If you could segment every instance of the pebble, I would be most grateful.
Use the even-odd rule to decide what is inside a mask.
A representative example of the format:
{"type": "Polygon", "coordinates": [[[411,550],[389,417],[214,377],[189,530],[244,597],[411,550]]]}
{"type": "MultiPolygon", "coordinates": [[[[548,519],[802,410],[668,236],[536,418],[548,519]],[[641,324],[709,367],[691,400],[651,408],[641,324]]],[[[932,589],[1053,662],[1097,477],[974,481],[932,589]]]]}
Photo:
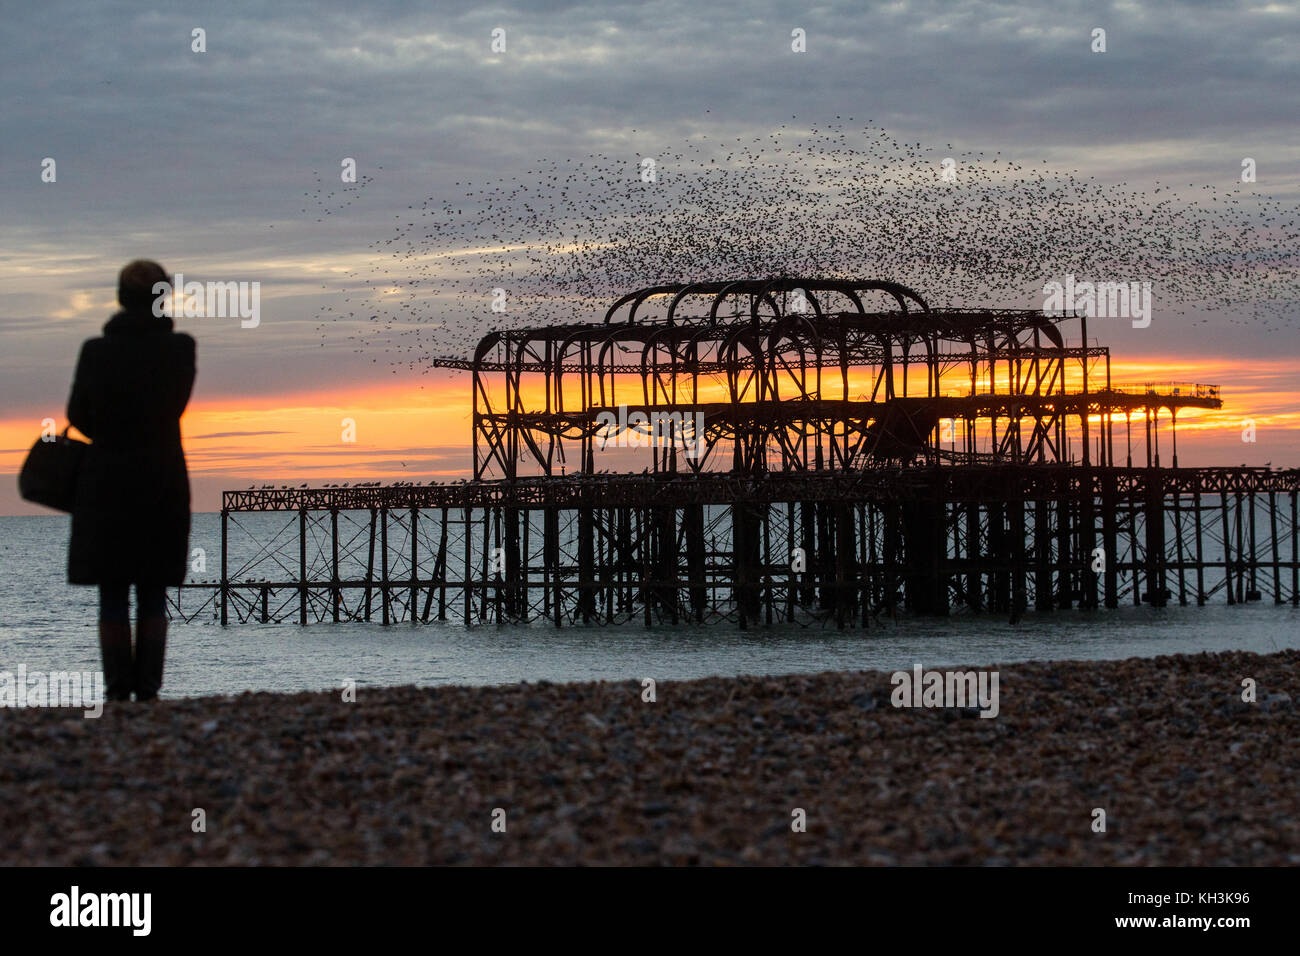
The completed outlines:
{"type": "Polygon", "coordinates": [[[1300,651],[1271,654],[1223,653],[1099,662],[1031,662],[1003,667],[998,717],[940,708],[897,709],[891,705],[889,673],[871,672],[660,682],[657,703],[642,702],[640,683],[530,684],[490,687],[372,688],[355,704],[332,693],[199,698],[108,706],[101,720],[70,719],[66,711],[0,709],[0,865],[656,864],[700,865],[1293,865],[1300,857],[1300,795],[1293,783],[1300,764],[1300,714],[1293,705],[1300,651]],[[1239,701],[1243,675],[1270,689],[1256,705],[1239,701]],[[1092,832],[1095,807],[1108,811],[1107,833],[1092,832]],[[205,810],[206,832],[192,832],[195,808],[205,810]],[[1241,760],[1251,755],[1248,786],[1241,786],[1241,760]],[[805,832],[791,828],[802,809],[805,832]]]}

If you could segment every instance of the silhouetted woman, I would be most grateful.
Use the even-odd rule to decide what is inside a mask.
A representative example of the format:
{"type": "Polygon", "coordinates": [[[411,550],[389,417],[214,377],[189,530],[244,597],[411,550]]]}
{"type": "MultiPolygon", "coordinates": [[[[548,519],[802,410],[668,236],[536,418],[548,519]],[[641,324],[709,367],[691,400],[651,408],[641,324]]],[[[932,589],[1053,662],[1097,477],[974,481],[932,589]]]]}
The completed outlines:
{"type": "Polygon", "coordinates": [[[137,260],[124,267],[119,275],[118,300],[123,308],[104,325],[102,337],[89,339],[82,345],[67,410],[70,423],[92,440],[79,477],[69,553],[69,582],[100,586],[99,636],[109,700],[153,700],[162,684],[166,636],[165,587],[182,583],[189,555],[190,492],[178,421],[189,399],[195,374],[195,341],[190,335],[174,332],[171,318],[154,315],[155,285],[163,283],[170,294],[170,278],[156,262],[137,260]],[[129,586],[136,585],[137,625],[133,655],[128,601],[129,586]]]}

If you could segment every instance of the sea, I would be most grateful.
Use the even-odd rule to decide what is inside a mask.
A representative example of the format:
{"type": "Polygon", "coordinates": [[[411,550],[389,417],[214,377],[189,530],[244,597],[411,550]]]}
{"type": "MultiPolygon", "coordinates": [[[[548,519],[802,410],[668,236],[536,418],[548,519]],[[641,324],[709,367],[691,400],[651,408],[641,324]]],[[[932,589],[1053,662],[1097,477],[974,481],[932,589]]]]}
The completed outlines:
{"type": "MultiPolygon", "coordinates": [[[[221,625],[213,619],[173,624],[169,634],[163,697],[338,689],[350,680],[358,686],[494,685],[521,682],[680,680],[710,676],[765,675],[843,671],[998,665],[1033,660],[1101,660],[1239,650],[1266,653],[1300,646],[1300,609],[1261,602],[1227,607],[1221,592],[1209,605],[1029,613],[1016,625],[997,615],[957,615],[944,619],[901,617],[863,629],[840,631],[831,625],[729,626],[639,626],[555,628],[546,622],[518,625],[299,623],[221,625]]],[[[0,517],[0,672],[99,670],[96,588],[66,584],[66,561],[70,519],[65,515],[0,517]]],[[[220,555],[220,520],[218,514],[195,514],[190,544],[220,555]]]]}

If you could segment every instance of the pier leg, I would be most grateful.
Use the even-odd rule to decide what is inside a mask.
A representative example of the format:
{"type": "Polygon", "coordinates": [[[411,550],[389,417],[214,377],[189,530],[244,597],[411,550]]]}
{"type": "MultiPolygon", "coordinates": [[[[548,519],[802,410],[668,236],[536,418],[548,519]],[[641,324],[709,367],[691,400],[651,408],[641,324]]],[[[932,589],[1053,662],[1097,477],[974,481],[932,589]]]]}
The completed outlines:
{"type": "Polygon", "coordinates": [[[1172,490],[1173,510],[1173,519],[1179,593],[1179,604],[1185,606],[1187,603],[1185,566],[1183,546],[1183,528],[1181,502],[1181,489],[1176,480],[1172,490]]]}
{"type": "MultiPolygon", "coordinates": [[[[504,509],[498,506],[491,509],[490,514],[485,511],[484,520],[485,544],[490,537],[492,544],[491,548],[485,547],[486,563],[490,562],[491,568],[492,594],[491,598],[492,612],[492,619],[498,626],[503,622],[505,613],[503,604],[512,585],[504,571],[506,560],[502,537],[502,513],[504,509]]],[[[489,579],[485,570],[484,605],[484,614],[487,614],[488,588],[486,583],[489,579]]]]}
{"type": "Polygon", "coordinates": [[[380,557],[381,567],[380,584],[381,606],[381,623],[386,626],[390,624],[390,588],[388,564],[388,510],[385,506],[380,509],[380,557]]]}
{"type": "Polygon", "coordinates": [[[1136,499],[1136,490],[1129,488],[1127,504],[1129,517],[1130,577],[1134,602],[1135,607],[1140,607],[1142,603],[1143,587],[1141,577],[1142,568],[1138,559],[1138,532],[1137,525],[1138,505],[1136,499]]]}
{"type": "Polygon", "coordinates": [[[520,596],[523,586],[520,547],[520,512],[518,508],[506,507],[504,515],[505,584],[505,615],[512,620],[520,618],[522,610],[520,596]]]}
{"type": "Polygon", "coordinates": [[[806,609],[811,606],[815,598],[815,587],[817,554],[816,543],[817,505],[811,502],[805,502],[800,505],[800,522],[801,540],[800,545],[802,549],[805,569],[801,577],[801,586],[799,590],[799,604],[806,609]]]}
{"type": "Polygon", "coordinates": [[[1051,543],[1048,502],[1040,496],[1034,503],[1034,522],[1035,578],[1034,582],[1035,598],[1035,610],[1042,612],[1050,611],[1053,607],[1052,578],[1050,559],[1051,543]]]}
{"type": "Polygon", "coordinates": [[[797,578],[794,569],[794,556],[796,545],[796,505],[789,501],[786,505],[786,568],[785,572],[786,588],[785,596],[786,602],[786,620],[792,622],[795,618],[795,611],[797,595],[797,578]]]}
{"type": "Polygon", "coordinates": [[[634,613],[635,599],[633,580],[636,564],[633,546],[633,512],[631,508],[624,506],[619,511],[618,545],[619,553],[619,582],[620,586],[619,609],[629,614],[634,613]]]}
{"type": "Polygon", "coordinates": [[[1279,604],[1283,603],[1283,597],[1281,591],[1279,545],[1277,530],[1277,510],[1276,493],[1270,490],[1269,498],[1270,540],[1271,540],[1272,560],[1274,603],[1279,604]]]}
{"type": "Polygon", "coordinates": [[[439,592],[438,617],[440,621],[446,621],[447,598],[449,509],[444,506],[441,510],[440,525],[441,523],[438,563],[437,561],[439,592]]]}
{"type": "Polygon", "coordinates": [[[1110,609],[1118,608],[1118,588],[1119,566],[1117,508],[1116,493],[1116,478],[1113,471],[1108,471],[1102,478],[1103,583],[1104,605],[1110,609]]]}
{"type": "Polygon", "coordinates": [[[1290,494],[1291,560],[1291,601],[1293,606],[1300,606],[1300,536],[1298,526],[1300,522],[1300,516],[1297,512],[1298,492],[1293,490],[1290,494]]]}
{"type": "Polygon", "coordinates": [[[1246,570],[1245,566],[1244,551],[1246,540],[1243,530],[1243,508],[1242,493],[1238,491],[1235,495],[1235,532],[1237,544],[1236,570],[1237,600],[1238,604],[1245,603],[1247,599],[1246,591],[1253,589],[1253,580],[1251,580],[1251,588],[1246,587],[1247,574],[1242,573],[1246,570]]]}
{"type": "Polygon", "coordinates": [[[1095,609],[1098,605],[1097,590],[1098,581],[1097,574],[1092,570],[1093,552],[1096,547],[1096,534],[1094,470],[1087,467],[1080,479],[1081,487],[1078,499],[1079,507],[1079,553],[1078,558],[1079,568],[1078,577],[1081,589],[1079,604],[1081,608],[1095,609]]]}
{"type": "Polygon", "coordinates": [[[971,610],[979,612],[983,606],[983,583],[981,573],[979,569],[983,562],[983,557],[980,542],[980,505],[976,502],[968,502],[966,506],[966,548],[965,559],[967,563],[966,588],[966,601],[971,610]]]}
{"type": "Polygon", "coordinates": [[[861,614],[861,625],[865,628],[869,626],[871,606],[871,586],[869,574],[871,560],[869,550],[869,514],[870,506],[861,502],[858,506],[859,522],[858,527],[859,557],[858,561],[859,579],[858,601],[861,614]]]}
{"type": "Polygon", "coordinates": [[[884,542],[882,559],[886,569],[885,577],[886,587],[885,602],[891,618],[896,616],[898,604],[898,597],[901,569],[903,581],[907,580],[908,570],[903,564],[911,555],[904,553],[905,544],[904,513],[902,506],[897,501],[890,501],[887,506],[885,521],[883,532],[884,542]]]}
{"type": "Polygon", "coordinates": [[[1008,503],[1008,524],[1006,538],[1008,546],[1011,550],[1011,598],[1010,619],[1012,623],[1018,623],[1027,607],[1027,570],[1025,558],[1025,503],[1022,497],[1024,491],[1017,487],[1014,499],[1008,503]]]}
{"type": "Polygon", "coordinates": [[[761,551],[761,561],[762,577],[761,582],[763,597],[766,624],[770,627],[773,623],[773,582],[771,572],[771,555],[770,522],[773,507],[772,503],[764,503],[761,521],[762,532],[761,551]]]}
{"type": "Polygon", "coordinates": [[[1153,607],[1166,607],[1166,587],[1164,549],[1164,501],[1162,471],[1155,469],[1148,473],[1147,495],[1145,520],[1146,528],[1146,561],[1148,596],[1153,607]]]}
{"type": "Polygon", "coordinates": [[[640,596],[643,608],[643,622],[646,628],[652,627],[653,613],[653,601],[651,583],[652,551],[653,546],[651,520],[648,510],[640,507],[637,511],[638,532],[638,546],[640,554],[641,576],[640,596]]]}
{"type": "Polygon", "coordinates": [[[463,548],[464,552],[463,583],[463,625],[467,627],[471,626],[473,622],[472,607],[473,598],[472,571],[473,516],[472,509],[467,507],[463,513],[463,548]]]}
{"type": "Polygon", "coordinates": [[[1221,516],[1224,562],[1225,589],[1227,596],[1227,602],[1230,606],[1237,603],[1234,597],[1233,589],[1231,539],[1231,528],[1228,505],[1228,495],[1223,491],[1220,495],[1221,503],[1221,516]]]}
{"type": "Polygon", "coordinates": [[[605,532],[601,574],[601,587],[604,600],[604,622],[611,625],[614,621],[617,584],[616,543],[617,513],[615,508],[605,510],[605,532]]]}
{"type": "Polygon", "coordinates": [[[331,508],[331,538],[332,550],[331,573],[331,587],[332,621],[337,624],[340,619],[340,611],[341,595],[339,569],[338,508],[331,508]]]}
{"type": "Polygon", "coordinates": [[[1005,520],[1005,505],[1001,502],[990,502],[987,508],[988,524],[989,553],[992,560],[991,585],[991,609],[997,613],[1009,613],[1011,609],[1011,593],[1010,584],[1011,562],[1005,520]]]}
{"type": "Polygon", "coordinates": [[[410,521],[410,584],[408,618],[412,624],[416,623],[419,619],[417,615],[419,587],[418,580],[418,508],[413,504],[411,508],[410,521]]]}
{"type": "Polygon", "coordinates": [[[1260,563],[1257,556],[1255,532],[1255,492],[1248,492],[1245,498],[1245,503],[1249,527],[1247,535],[1248,539],[1251,544],[1251,557],[1249,557],[1249,568],[1251,568],[1251,594],[1246,598],[1250,601],[1260,601],[1260,580],[1258,580],[1258,571],[1260,571],[1260,563]]]}
{"type": "Polygon", "coordinates": [[[228,572],[228,521],[229,511],[224,506],[221,511],[221,572],[220,595],[220,621],[223,626],[228,624],[229,583],[228,572]]]}
{"type": "Polygon", "coordinates": [[[702,623],[707,603],[706,583],[703,505],[688,505],[683,508],[683,523],[691,608],[696,621],[702,623]]]}
{"type": "Polygon", "coordinates": [[[836,539],[836,564],[835,568],[836,612],[837,627],[842,630],[854,616],[856,609],[853,602],[854,589],[852,583],[856,579],[855,556],[854,525],[851,507],[847,502],[838,502],[836,509],[835,519],[836,539]]]}
{"type": "Polygon", "coordinates": [[[738,615],[742,629],[759,618],[760,603],[757,586],[759,578],[760,530],[754,506],[746,500],[738,499],[733,505],[733,567],[738,615]]]}
{"type": "Polygon", "coordinates": [[[531,581],[532,559],[530,538],[531,534],[532,510],[523,508],[521,515],[522,519],[521,565],[521,605],[520,612],[522,620],[527,621],[532,618],[532,585],[531,581]]]}
{"type": "Polygon", "coordinates": [[[376,528],[377,512],[376,508],[372,507],[370,513],[368,544],[368,556],[364,595],[364,621],[369,622],[372,616],[372,585],[374,573],[374,562],[376,538],[376,528]]]}
{"type": "Polygon", "coordinates": [[[899,507],[903,538],[902,545],[907,557],[905,564],[904,589],[905,607],[919,613],[945,615],[948,611],[947,583],[941,571],[947,548],[945,484],[942,480],[932,480],[927,486],[919,489],[917,497],[902,502],[899,507]]]}
{"type": "Polygon", "coordinates": [[[1202,525],[1202,509],[1200,492],[1196,491],[1193,495],[1195,550],[1196,578],[1196,590],[1197,606],[1205,605],[1206,598],[1204,578],[1203,542],[1202,525]]]}
{"type": "MultiPolygon", "coordinates": [[[[492,545],[493,519],[499,513],[497,508],[483,508],[481,587],[479,610],[479,621],[488,620],[489,595],[490,591],[500,596],[500,576],[496,570],[497,565],[492,545]]],[[[497,539],[499,545],[499,532],[497,539]]]]}
{"type": "Polygon", "coordinates": [[[446,525],[446,509],[442,508],[441,513],[442,520],[440,524],[439,544],[434,555],[434,563],[423,608],[419,618],[422,623],[428,623],[435,592],[444,596],[444,600],[440,602],[440,613],[445,605],[445,584],[446,564],[445,547],[446,525]]]}
{"type": "Polygon", "coordinates": [[[835,516],[826,503],[819,503],[816,507],[816,580],[818,584],[818,607],[824,611],[835,610],[835,516]]]}
{"type": "Polygon", "coordinates": [[[307,621],[307,577],[306,554],[306,509],[299,509],[299,554],[300,558],[299,587],[300,608],[299,619],[300,625],[305,625],[307,621]]]}
{"type": "Polygon", "coordinates": [[[595,581],[595,518],[588,502],[584,501],[577,514],[578,534],[578,611],[584,624],[590,624],[596,612],[596,605],[594,589],[595,581]]]}
{"type": "Polygon", "coordinates": [[[1259,591],[1258,582],[1257,534],[1256,519],[1256,493],[1252,491],[1246,494],[1248,513],[1249,567],[1251,599],[1258,600],[1259,591]]]}

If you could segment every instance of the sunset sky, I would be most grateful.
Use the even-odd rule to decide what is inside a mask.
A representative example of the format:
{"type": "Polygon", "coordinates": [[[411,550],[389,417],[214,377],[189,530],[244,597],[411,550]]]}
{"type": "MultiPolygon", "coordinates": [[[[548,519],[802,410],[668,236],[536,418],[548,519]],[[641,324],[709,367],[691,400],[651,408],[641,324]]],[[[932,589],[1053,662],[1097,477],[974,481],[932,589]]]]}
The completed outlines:
{"type": "MultiPolygon", "coordinates": [[[[19,500],[13,476],[47,416],[62,425],[77,348],[113,313],[116,272],[129,258],[149,257],[190,278],[261,282],[261,325],[243,329],[235,317],[179,320],[198,341],[198,378],[183,429],[197,511],[217,509],[220,491],[257,485],[459,478],[469,473],[469,376],[396,367],[367,342],[367,327],[320,320],[358,280],[389,267],[372,247],[413,204],[431,196],[457,197],[459,180],[516,175],[538,159],[625,151],[631,159],[706,132],[739,135],[853,112],[905,140],[992,152],[1135,186],[1162,179],[1232,188],[1246,155],[1258,161],[1258,188],[1295,206],[1300,197],[1299,7],[1295,3],[1139,4],[923,2],[819,4],[545,3],[459,12],[445,4],[234,3],[35,4],[8,11],[0,49],[4,100],[0,200],[0,514],[45,513],[19,500]],[[341,158],[353,156],[368,181],[363,202],[317,201],[320,182],[337,183],[341,158]],[[796,26],[807,32],[808,54],[791,59],[790,34],[796,26]],[[1088,38],[1095,27],[1107,29],[1109,52],[1092,55],[1088,38]],[[508,31],[505,55],[490,51],[494,27],[508,31]],[[42,160],[57,160],[57,181],[41,182],[42,160]],[[206,30],[206,52],[191,51],[193,29],[206,30]],[[341,441],[343,419],[356,421],[356,442],[341,441]]],[[[1285,320],[1267,325],[1157,312],[1150,329],[1099,323],[1088,331],[1112,349],[1115,382],[1183,381],[1220,384],[1226,408],[1179,424],[1180,463],[1300,465],[1297,302],[1285,320]],[[1257,426],[1255,443],[1240,440],[1247,418],[1257,426]]]]}

